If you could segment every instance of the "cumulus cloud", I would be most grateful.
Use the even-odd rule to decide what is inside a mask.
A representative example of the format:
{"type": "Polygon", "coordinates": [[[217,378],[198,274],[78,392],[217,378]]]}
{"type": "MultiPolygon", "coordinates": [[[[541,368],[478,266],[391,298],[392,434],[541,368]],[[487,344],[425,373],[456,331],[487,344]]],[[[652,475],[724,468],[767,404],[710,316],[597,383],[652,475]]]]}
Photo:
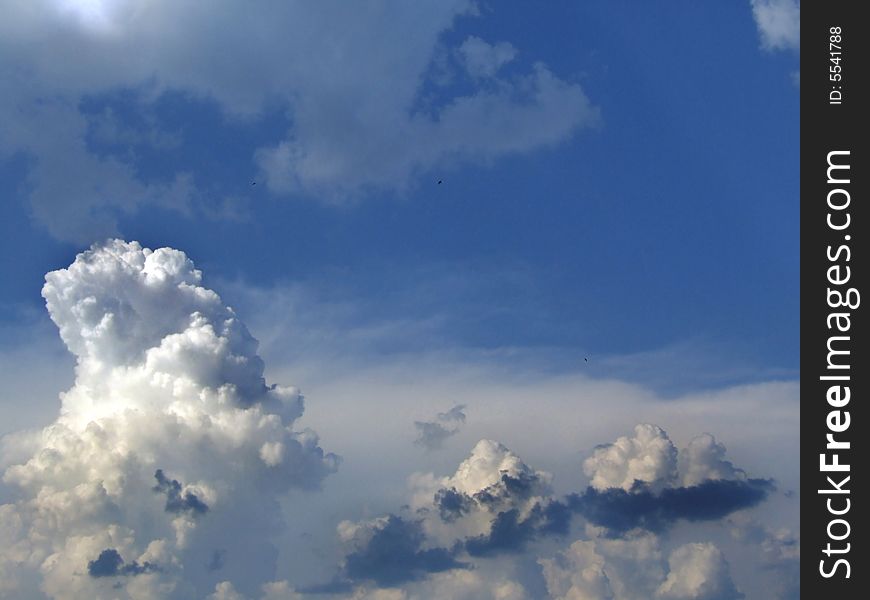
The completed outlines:
{"type": "Polygon", "coordinates": [[[243,595],[233,586],[232,582],[226,581],[222,581],[216,585],[213,593],[208,596],[206,600],[302,600],[303,596],[295,591],[286,581],[280,581],[270,582],[263,585],[258,593],[252,596],[243,595]]]}
{"type": "Polygon", "coordinates": [[[800,0],[751,0],[753,14],[761,37],[763,48],[770,50],[793,50],[798,51],[800,47],[800,0]]]}
{"type": "Polygon", "coordinates": [[[471,556],[482,556],[522,550],[527,543],[543,535],[566,533],[570,522],[570,514],[565,506],[551,498],[551,474],[530,467],[504,445],[490,440],[481,440],[473,449],[470,456],[460,464],[454,475],[439,482],[442,487],[433,496],[441,521],[436,528],[442,531],[451,530],[454,535],[465,534],[464,548],[471,556]]]}
{"type": "Polygon", "coordinates": [[[680,451],[678,461],[682,485],[687,486],[697,485],[709,480],[724,480],[743,481],[747,479],[746,473],[741,469],[736,468],[732,463],[725,458],[726,448],[711,435],[706,433],[692,439],[686,448],[680,451]]]}
{"type": "Polygon", "coordinates": [[[338,579],[320,588],[325,591],[352,588],[367,581],[386,586],[425,579],[429,574],[470,568],[468,558],[519,551],[529,541],[554,529],[566,530],[570,518],[565,510],[551,507],[550,475],[531,468],[505,446],[492,440],[480,440],[452,476],[438,478],[431,474],[417,474],[411,481],[413,495],[409,508],[413,516],[408,518],[393,514],[359,522],[344,521],[338,527],[339,536],[348,547],[338,579]]]}
{"type": "Polygon", "coordinates": [[[756,555],[759,562],[765,570],[774,574],[774,584],[769,587],[769,596],[778,600],[795,600],[800,598],[800,540],[798,535],[786,528],[773,529],[744,513],[738,513],[729,519],[731,535],[745,545],[750,552],[756,555]]]}
{"type": "Polygon", "coordinates": [[[548,592],[553,599],[592,600],[608,600],[647,599],[654,596],[655,591],[665,578],[665,567],[660,542],[657,536],[647,533],[638,533],[624,539],[610,539],[598,536],[596,531],[591,530],[590,539],[575,541],[565,550],[552,557],[539,559],[548,592]]]}
{"type": "Polygon", "coordinates": [[[632,489],[638,481],[656,492],[677,482],[677,450],[665,432],[657,426],[648,424],[640,424],[635,427],[635,437],[622,436],[613,443],[597,447],[583,465],[584,471],[591,479],[591,486],[598,490],[613,488],[621,488],[627,491],[632,489]]]}
{"type": "Polygon", "coordinates": [[[550,558],[539,559],[550,596],[557,600],[644,600],[653,599],[736,600],[744,597],[733,583],[728,564],[718,547],[709,542],[688,544],[675,548],[666,561],[659,537],[648,533],[637,534],[625,539],[611,539],[597,536],[594,532],[590,539],[576,541],[567,549],[550,558]]]}
{"type": "Polygon", "coordinates": [[[426,579],[409,583],[399,588],[374,588],[363,585],[356,587],[350,597],[354,600],[429,600],[435,598],[448,598],[452,600],[527,600],[534,597],[529,595],[522,584],[505,576],[503,572],[491,569],[484,572],[477,570],[455,570],[432,574],[426,579]]]}
{"type": "Polygon", "coordinates": [[[745,596],[738,591],[731,578],[729,566],[721,552],[716,546],[710,543],[692,543],[679,547],[672,552],[669,558],[669,574],[658,590],[657,596],[669,600],[739,600],[745,596]]]}
{"type": "Polygon", "coordinates": [[[694,521],[718,519],[738,510],[754,506],[763,501],[774,488],[772,480],[752,478],[725,458],[726,450],[711,434],[703,434],[692,439],[687,447],[678,452],[665,431],[655,425],[641,424],[635,427],[635,435],[619,437],[614,443],[598,446],[584,463],[584,471],[591,479],[589,488],[583,493],[571,495],[569,505],[591,522],[620,533],[637,527],[659,531],[682,519],[694,521]]]}
{"type": "Polygon", "coordinates": [[[536,470],[529,466],[516,454],[499,442],[483,439],[476,444],[469,455],[458,467],[453,475],[442,480],[443,487],[453,489],[479,499],[484,504],[502,506],[515,504],[520,498],[524,499],[549,494],[552,476],[548,473],[536,470]]]}
{"type": "Polygon", "coordinates": [[[444,541],[464,537],[464,548],[472,557],[522,550],[529,542],[546,536],[568,534],[573,514],[581,515],[587,522],[606,529],[610,535],[623,535],[635,529],[662,532],[679,520],[694,521],[718,520],[737,511],[753,507],[765,500],[774,487],[772,480],[752,478],[725,459],[725,448],[707,433],[695,438],[679,454],[663,429],[643,423],[635,428],[635,438],[621,437],[613,444],[597,447],[584,465],[593,482],[584,492],[570,494],[562,500],[553,496],[549,474],[535,471],[501,444],[486,440],[481,441],[452,477],[439,480],[419,476],[415,481],[418,491],[412,506],[425,513],[434,512],[440,519],[429,521],[429,530],[444,541]]]}
{"type": "Polygon", "coordinates": [[[682,485],[686,487],[694,486],[710,480],[746,480],[748,475],[725,458],[726,448],[711,435],[704,433],[692,439],[686,448],[678,451],[665,431],[656,425],[640,424],[635,427],[634,437],[622,436],[612,443],[596,447],[591,456],[584,461],[583,470],[590,479],[590,485],[597,490],[620,488],[626,491],[641,489],[657,492],[682,485]]]}
{"type": "MultiPolygon", "coordinates": [[[[74,269],[71,280],[53,275],[50,308],[78,362],[76,386],[64,395],[63,414],[50,429],[18,447],[5,481],[19,493],[15,502],[0,506],[0,582],[25,592],[2,591],[0,596],[21,597],[41,587],[49,597],[138,597],[293,598],[314,591],[355,598],[537,598],[552,585],[552,595],[599,598],[655,598],[660,588],[673,597],[708,588],[681,584],[677,575],[665,590],[670,572],[716,574],[710,556],[691,569],[675,557],[672,570],[670,540],[653,535],[679,519],[710,520],[757,504],[768,495],[769,482],[754,479],[732,462],[721,443],[705,433],[678,450],[663,429],[649,424],[590,452],[589,481],[599,475],[599,486],[576,495],[557,495],[550,473],[537,469],[503,444],[484,438],[453,470],[412,476],[407,508],[376,509],[383,517],[345,523],[338,529],[343,550],[333,549],[339,576],[327,586],[296,591],[286,582],[262,583],[274,579],[275,550],[262,542],[281,529],[276,499],[291,487],[314,487],[334,465],[324,454],[318,464],[316,441],[302,454],[292,440],[316,439],[294,426],[304,407],[298,392],[266,384],[255,346],[232,312],[202,286],[202,277],[182,254],[141,249],[113,243],[98,247],[74,269]],[[95,578],[87,570],[107,549],[117,552],[117,573],[95,578]],[[588,532],[576,560],[557,552],[583,524],[588,532]],[[555,561],[552,578],[530,569],[538,556],[555,561]],[[41,474],[19,468],[35,460],[42,461],[41,474]],[[281,435],[273,435],[272,415],[279,415],[281,435]],[[589,577],[585,585],[574,571],[576,563],[589,577]],[[31,476],[31,487],[22,491],[21,476],[31,476]],[[165,309],[179,305],[188,316],[165,309]]],[[[581,459],[555,455],[568,439],[589,439],[589,431],[566,429],[569,433],[545,452],[530,450],[536,464],[566,464],[579,480],[581,459]]],[[[393,420],[396,452],[407,449],[413,407],[393,420]]],[[[473,398],[439,390],[429,405],[435,421],[463,408],[437,413],[443,398],[473,398]]],[[[734,405],[715,398],[704,409],[734,405]]],[[[747,395],[744,390],[731,392],[738,403],[747,395]]],[[[330,571],[304,581],[329,580],[330,571]]],[[[466,426],[488,434],[474,419],[466,426]]],[[[729,591],[728,585],[709,585],[709,589],[729,591]]],[[[357,427],[363,413],[346,421],[357,427]]],[[[697,430],[695,422],[678,433],[697,430]]],[[[294,558],[296,545],[283,554],[294,558]]],[[[789,551],[787,538],[778,548],[789,551]]]]}
{"type": "Polygon", "coordinates": [[[475,554],[484,554],[494,550],[509,550],[513,546],[519,547],[535,535],[539,527],[545,527],[557,516],[543,506],[550,503],[552,477],[549,473],[533,469],[503,444],[485,439],[476,444],[467,458],[462,461],[452,476],[438,478],[431,474],[418,474],[412,478],[413,497],[410,508],[433,518],[424,521],[430,534],[446,543],[451,543],[467,537],[475,554]]]}
{"type": "MultiPolygon", "coordinates": [[[[89,145],[89,134],[105,130],[105,114],[82,112],[82,101],[122,90],[131,94],[143,114],[169,91],[178,102],[211,102],[236,121],[283,114],[290,125],[280,140],[260,141],[260,149],[252,148],[251,170],[260,169],[263,182],[276,193],[299,193],[335,202],[358,196],[367,189],[404,190],[420,172],[462,161],[484,162],[554,144],[597,122],[598,112],[579,85],[561,78],[543,64],[510,65],[511,73],[503,73],[516,52],[508,42],[492,44],[472,35],[454,50],[463,65],[450,64],[454,77],[465,76],[470,86],[458,93],[443,86],[437,103],[422,99],[434,56],[458,18],[475,16],[473,1],[389,3],[373,7],[339,2],[299,3],[271,2],[252,12],[244,2],[226,3],[220,11],[195,0],[136,0],[82,3],[35,0],[6,7],[0,29],[0,74],[7,84],[0,102],[0,157],[22,154],[29,158],[28,191],[34,215],[57,237],[82,241],[115,234],[119,215],[129,215],[149,204],[187,211],[199,203],[190,181],[197,173],[162,173],[160,177],[145,177],[135,152],[96,153],[89,145]]],[[[125,149],[158,147],[168,141],[157,123],[125,149]]]]}
{"type": "Polygon", "coordinates": [[[436,450],[441,448],[445,440],[459,432],[466,420],[465,405],[457,405],[446,412],[439,413],[434,421],[415,421],[414,425],[418,433],[414,443],[429,450],[436,450]]]}
{"type": "Polygon", "coordinates": [[[294,388],[266,384],[255,338],[216,293],[202,285],[202,276],[183,252],[166,248],[152,250],[116,239],[81,253],[69,268],[48,273],[43,291],[50,315],[77,363],[75,385],[63,394],[59,418],[29,441],[30,457],[6,467],[2,481],[16,490],[14,502],[0,506],[4,526],[0,534],[0,595],[35,596],[39,590],[53,598],[111,597],[132,598],[202,598],[222,580],[247,593],[272,578],[277,552],[268,540],[282,522],[277,498],[293,489],[314,489],[338,466],[338,458],[321,450],[316,433],[293,428],[303,411],[302,395],[294,388]]]}
{"type": "MultiPolygon", "coordinates": [[[[550,592],[555,598],[739,598],[722,555],[712,544],[691,545],[676,550],[667,561],[661,549],[658,534],[680,520],[710,522],[764,501],[773,485],[767,480],[752,479],[725,459],[725,449],[707,434],[696,437],[681,454],[661,428],[653,425],[638,425],[633,438],[621,437],[612,445],[597,447],[585,465],[592,478],[599,474],[598,485],[560,499],[553,494],[551,474],[533,469],[504,445],[491,440],[481,440],[450,477],[419,473],[410,479],[412,498],[408,508],[412,518],[390,515],[357,523],[345,522],[338,528],[341,538],[353,544],[342,565],[343,589],[348,590],[365,581],[387,586],[427,580],[432,573],[453,572],[479,567],[479,561],[521,554],[543,539],[564,539],[571,531],[574,516],[583,517],[592,539],[577,541],[567,552],[539,561],[550,592]]],[[[323,588],[336,590],[335,583],[323,588]]]]}

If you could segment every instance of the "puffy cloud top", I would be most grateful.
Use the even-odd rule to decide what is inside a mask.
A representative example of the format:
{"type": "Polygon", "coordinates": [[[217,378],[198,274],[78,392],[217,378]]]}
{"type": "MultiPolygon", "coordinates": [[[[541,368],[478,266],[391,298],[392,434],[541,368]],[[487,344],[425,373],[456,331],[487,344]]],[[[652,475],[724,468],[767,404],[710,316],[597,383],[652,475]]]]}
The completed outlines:
{"type": "Polygon", "coordinates": [[[728,564],[719,549],[711,543],[692,543],[680,547],[674,550],[669,559],[670,573],[657,592],[659,597],[670,600],[684,599],[701,600],[738,600],[745,597],[736,588],[731,578],[728,564]]]}
{"type": "Polygon", "coordinates": [[[717,546],[709,542],[685,544],[672,550],[667,561],[663,558],[660,539],[647,533],[627,539],[611,539],[594,536],[591,540],[577,540],[566,550],[551,558],[540,559],[549,594],[553,599],[574,600],[628,600],[657,598],[663,600],[737,600],[744,597],[733,584],[728,563],[717,546]]]}
{"type": "MultiPolygon", "coordinates": [[[[5,468],[3,481],[18,488],[18,502],[0,506],[3,522],[12,524],[0,530],[0,596],[11,593],[15,586],[33,584],[53,598],[104,598],[203,597],[223,579],[248,592],[271,578],[276,552],[267,540],[281,518],[277,496],[293,488],[315,488],[338,465],[338,458],[321,450],[315,432],[292,427],[303,410],[302,396],[295,388],[266,385],[255,339],[216,293],[202,286],[202,275],[183,252],[166,248],[155,251],[115,239],[80,254],[69,268],[47,274],[43,292],[52,318],[77,362],[75,386],[62,395],[61,416],[35,437],[36,450],[28,461],[5,468]],[[207,568],[216,552],[223,556],[219,569],[207,568]]],[[[15,592],[29,598],[34,592],[28,588],[15,592]]]]}
{"type": "Polygon", "coordinates": [[[622,436],[612,443],[596,448],[592,456],[584,462],[584,471],[591,479],[591,484],[595,489],[621,488],[629,492],[637,481],[649,485],[655,490],[674,484],[677,480],[677,450],[667,435],[660,427],[649,424],[640,424],[635,427],[635,437],[622,436]]]}
{"type": "Polygon", "coordinates": [[[747,481],[747,474],[725,458],[726,448],[711,435],[704,433],[692,439],[686,448],[678,451],[664,430],[653,424],[639,424],[635,428],[633,437],[624,436],[611,443],[597,447],[583,465],[585,473],[591,478],[590,485],[597,490],[617,488],[630,492],[640,484],[644,489],[656,492],[667,488],[696,486],[708,481],[747,481]]]}
{"type": "Polygon", "coordinates": [[[168,248],[152,251],[135,243],[113,240],[79,255],[69,268],[47,273],[43,293],[50,314],[68,348],[85,368],[101,372],[104,368],[150,364],[159,369],[183,371],[205,384],[218,385],[230,383],[251,392],[263,390],[263,363],[256,354],[256,342],[230,308],[224,305],[217,294],[201,286],[201,274],[183,252],[168,248]],[[173,367],[168,360],[183,355],[189,361],[173,367]],[[191,362],[212,362],[214,367],[203,363],[191,372],[191,362]]]}
{"type": "Polygon", "coordinates": [[[688,446],[680,451],[679,458],[679,464],[683,485],[688,486],[697,485],[708,480],[747,480],[747,475],[743,470],[735,467],[731,462],[725,459],[726,449],[724,445],[720,443],[710,434],[702,434],[691,440],[688,446]]]}
{"type": "Polygon", "coordinates": [[[472,450],[470,456],[459,465],[454,475],[447,479],[445,487],[450,487],[469,495],[474,495],[504,481],[505,476],[513,480],[533,481],[540,495],[549,493],[550,474],[534,470],[524,463],[521,458],[499,442],[485,439],[478,442],[472,450]]]}

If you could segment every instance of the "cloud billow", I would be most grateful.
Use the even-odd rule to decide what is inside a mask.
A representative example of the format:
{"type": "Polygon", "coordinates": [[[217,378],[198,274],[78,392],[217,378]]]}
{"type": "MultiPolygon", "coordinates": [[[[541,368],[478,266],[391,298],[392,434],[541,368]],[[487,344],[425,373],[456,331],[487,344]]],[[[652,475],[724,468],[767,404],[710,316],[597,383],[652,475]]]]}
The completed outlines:
{"type": "MultiPolygon", "coordinates": [[[[4,529],[0,541],[0,596],[9,595],[7,587],[29,582],[54,599],[97,597],[105,579],[117,575],[138,575],[119,579],[115,597],[203,598],[222,579],[249,590],[272,578],[277,552],[268,539],[283,517],[277,499],[291,490],[314,490],[338,467],[339,457],[323,451],[313,430],[293,428],[305,407],[297,389],[266,383],[256,341],[232,309],[202,283],[202,275],[184,253],[168,248],[150,250],[134,242],[110,240],[79,255],[70,267],[47,274],[43,292],[50,315],[77,361],[75,385],[62,395],[61,415],[17,453],[30,458],[6,467],[2,481],[16,490],[16,502],[0,505],[2,520],[15,525],[4,529]],[[210,567],[215,548],[226,548],[219,571],[210,567]]],[[[28,598],[35,590],[17,589],[16,595],[28,598]]]]}
{"type": "Polygon", "coordinates": [[[409,508],[414,517],[391,515],[360,523],[345,522],[338,528],[341,538],[352,542],[343,562],[341,587],[346,593],[372,582],[385,587],[433,579],[435,573],[466,570],[481,560],[506,560],[526,554],[536,541],[567,538],[575,521],[585,523],[589,540],[579,540],[556,558],[540,560],[547,586],[554,598],[592,597],[616,599],[642,597],[736,600],[743,597],[731,579],[729,567],[720,550],[709,541],[675,548],[669,558],[661,553],[659,535],[681,520],[692,522],[720,520],[737,511],[752,508],[765,500],[774,489],[773,480],[753,478],[727,460],[725,447],[708,434],[699,435],[679,451],[662,428],[642,423],[629,435],[595,448],[583,465],[591,483],[585,491],[561,497],[553,495],[550,474],[532,468],[505,446],[492,440],[481,440],[451,476],[418,475],[412,478],[413,498],[409,508]],[[591,575],[577,579],[572,573],[570,563],[591,575]],[[396,565],[405,565],[404,576],[390,570],[396,565]]]}
{"type": "Polygon", "coordinates": [[[592,482],[585,492],[568,496],[567,504],[589,521],[617,533],[637,528],[661,531],[681,519],[695,521],[720,519],[735,511],[752,507],[762,502],[775,487],[772,480],[749,478],[746,473],[727,460],[725,447],[708,434],[702,434],[692,439],[686,448],[678,451],[664,430],[654,425],[638,424],[632,436],[619,437],[615,442],[597,447],[584,463],[584,469],[592,482]]]}
{"type": "Polygon", "coordinates": [[[739,600],[744,598],[731,577],[730,566],[719,548],[710,542],[690,543],[679,546],[666,555],[658,537],[646,532],[622,539],[611,539],[594,535],[586,540],[578,540],[551,558],[539,558],[549,597],[555,600],[571,600],[576,598],[610,600],[627,600],[641,598],[655,598],[661,600],[739,600]]]}

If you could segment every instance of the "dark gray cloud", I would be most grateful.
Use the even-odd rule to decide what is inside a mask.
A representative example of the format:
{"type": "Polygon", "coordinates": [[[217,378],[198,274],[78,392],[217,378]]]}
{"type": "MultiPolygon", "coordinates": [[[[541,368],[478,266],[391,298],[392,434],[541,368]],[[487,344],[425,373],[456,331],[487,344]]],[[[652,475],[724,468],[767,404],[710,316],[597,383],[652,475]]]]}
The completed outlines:
{"type": "Polygon", "coordinates": [[[157,469],[154,476],[158,483],[153,487],[153,491],[165,494],[167,498],[165,506],[165,510],[172,513],[189,512],[195,515],[206,513],[209,509],[208,505],[201,500],[196,495],[189,491],[182,492],[182,485],[176,480],[167,478],[161,469],[157,469]]]}
{"type": "Polygon", "coordinates": [[[429,573],[434,573],[467,566],[455,559],[456,550],[439,547],[425,548],[425,534],[420,523],[390,514],[383,523],[374,530],[369,540],[346,556],[343,570],[346,577],[351,580],[371,580],[380,585],[393,585],[418,579],[429,573]]]}
{"type": "Polygon", "coordinates": [[[516,476],[503,471],[498,481],[471,495],[460,491],[453,487],[440,489],[435,493],[433,502],[442,520],[446,522],[451,522],[475,509],[480,509],[494,512],[507,510],[535,496],[546,495],[547,484],[536,472],[519,472],[516,476]]]}
{"type": "Polygon", "coordinates": [[[464,411],[466,405],[456,405],[446,412],[438,413],[434,421],[415,421],[414,425],[418,433],[414,443],[429,450],[437,450],[441,448],[445,440],[459,432],[466,419],[464,411]]]}
{"type": "Polygon", "coordinates": [[[699,521],[720,519],[738,510],[753,507],[766,499],[769,493],[775,489],[772,481],[767,479],[747,479],[743,480],[709,480],[695,486],[668,488],[656,493],[641,485],[636,485],[630,492],[620,488],[598,490],[590,486],[584,493],[569,495],[567,502],[570,507],[593,524],[605,527],[615,534],[638,528],[654,531],[662,531],[678,520],[699,521]]]}
{"type": "Polygon", "coordinates": [[[480,504],[491,509],[500,505],[510,504],[533,497],[545,485],[538,474],[534,472],[521,472],[514,476],[503,472],[498,482],[483,489],[472,496],[480,504]]]}
{"type": "Polygon", "coordinates": [[[474,501],[470,496],[453,488],[448,489],[443,488],[437,491],[434,498],[434,503],[442,520],[446,522],[452,522],[463,515],[468,513],[474,506],[474,501]]]}
{"type": "MultiPolygon", "coordinates": [[[[738,510],[749,508],[762,502],[774,488],[772,481],[764,479],[710,480],[696,486],[671,488],[656,492],[639,483],[630,492],[617,487],[601,490],[590,487],[582,494],[571,494],[563,501],[551,499],[538,502],[525,514],[516,507],[499,511],[486,534],[466,539],[463,546],[472,557],[522,551],[530,541],[550,535],[567,535],[573,515],[578,514],[593,524],[607,528],[610,535],[617,537],[632,529],[638,528],[656,532],[665,530],[681,519],[691,521],[718,520],[738,510]]],[[[453,489],[442,489],[436,493],[434,501],[442,520],[449,523],[478,507],[489,509],[530,495],[536,483],[531,476],[511,477],[505,474],[499,483],[471,496],[453,489]]]]}
{"type": "MultiPolygon", "coordinates": [[[[553,496],[549,474],[529,468],[505,447],[483,439],[453,477],[442,478],[428,505],[424,498],[416,509],[417,520],[391,515],[338,528],[343,538],[355,544],[341,565],[340,576],[327,585],[309,591],[344,594],[366,581],[386,588],[421,579],[430,574],[460,568],[472,568],[471,561],[459,562],[465,557],[473,558],[522,554],[529,545],[547,538],[569,536],[575,517],[602,528],[600,536],[607,544],[632,544],[632,540],[649,539],[673,526],[678,521],[713,521],[763,502],[775,488],[772,480],[751,478],[724,459],[724,448],[710,436],[698,436],[685,454],[686,481],[701,481],[676,487],[676,473],[663,484],[660,477],[636,478],[632,486],[621,471],[612,477],[600,477],[599,485],[561,498],[553,496]]],[[[727,564],[714,546],[701,544],[684,549],[674,557],[673,577],[654,583],[668,589],[669,598],[696,597],[679,594],[694,592],[682,573],[700,569],[711,584],[712,598],[732,600],[741,597],[727,572],[727,564]]],[[[651,443],[672,447],[660,428],[642,428],[641,434],[652,430],[651,443]]],[[[666,453],[675,468],[677,460],[676,450],[666,453]]],[[[788,548],[786,539],[778,547],[788,548]]]]}
{"type": "Polygon", "coordinates": [[[524,518],[517,508],[499,512],[491,525],[489,533],[466,539],[464,547],[471,556],[481,556],[522,551],[529,542],[535,539],[549,535],[565,536],[569,531],[571,520],[571,511],[567,504],[557,501],[549,501],[535,504],[524,518]]]}
{"type": "Polygon", "coordinates": [[[102,551],[97,559],[88,562],[88,573],[91,577],[100,578],[98,577],[132,576],[159,570],[156,565],[148,562],[139,563],[135,561],[128,563],[125,562],[116,549],[110,548],[102,551]]]}

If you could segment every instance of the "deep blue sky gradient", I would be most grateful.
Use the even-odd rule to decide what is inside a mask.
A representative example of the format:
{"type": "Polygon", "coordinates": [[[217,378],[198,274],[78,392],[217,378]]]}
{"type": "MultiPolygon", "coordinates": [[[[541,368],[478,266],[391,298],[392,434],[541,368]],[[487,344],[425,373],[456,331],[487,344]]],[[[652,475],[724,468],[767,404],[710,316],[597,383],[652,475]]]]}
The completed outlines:
{"type": "MultiPolygon", "coordinates": [[[[282,140],[290,121],[279,109],[249,121],[228,120],[213,101],[171,93],[147,103],[147,90],[126,89],[85,99],[79,110],[96,113],[110,108],[119,120],[132,129],[145,128],[144,114],[179,139],[174,147],[110,146],[89,138],[90,150],[102,155],[132,156],[143,181],[169,180],[176,171],[190,171],[202,207],[189,214],[154,207],[120,218],[120,233],[151,247],[167,245],[185,250],[211,280],[238,280],[264,287],[290,282],[311,284],[333,299],[361,305],[360,319],[419,319],[444,316],[444,335],[458,345],[480,348],[551,347],[600,355],[637,353],[694,340],[721,348],[726,361],[797,371],[799,346],[799,159],[799,91],[791,76],[798,68],[796,55],[762,51],[752,14],[744,2],[597,2],[500,3],[483,18],[463,18],[443,39],[453,45],[472,34],[489,41],[509,40],[520,52],[511,67],[524,72],[541,60],[559,77],[580,83],[603,119],[599,127],[581,132],[557,146],[478,165],[458,163],[435,172],[419,173],[407,193],[365,192],[348,204],[326,204],[304,196],[274,196],[262,185],[253,187],[255,149],[282,140]]],[[[82,248],[53,240],[31,216],[26,197],[28,158],[20,155],[0,162],[2,238],[0,293],[2,332],[42,306],[39,291],[45,271],[66,266],[82,248]]]]}

